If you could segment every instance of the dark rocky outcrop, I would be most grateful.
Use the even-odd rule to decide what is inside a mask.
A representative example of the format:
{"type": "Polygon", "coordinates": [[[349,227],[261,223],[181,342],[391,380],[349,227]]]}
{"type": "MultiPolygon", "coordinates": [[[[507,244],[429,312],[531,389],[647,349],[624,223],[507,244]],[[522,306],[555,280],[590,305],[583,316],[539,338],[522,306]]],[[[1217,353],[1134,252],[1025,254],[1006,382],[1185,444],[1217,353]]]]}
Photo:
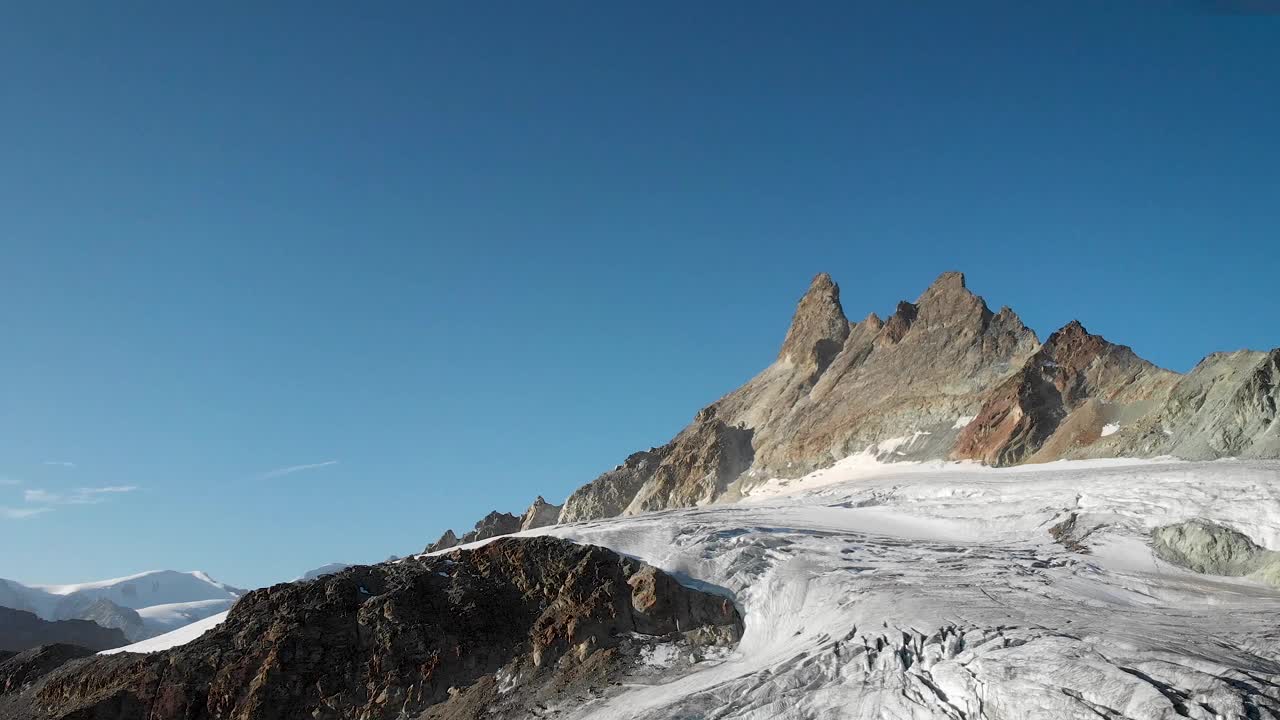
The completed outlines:
{"type": "Polygon", "coordinates": [[[92,656],[95,651],[78,645],[62,644],[46,644],[0,658],[0,694],[19,692],[28,685],[71,660],[92,656]]]}
{"type": "Polygon", "coordinates": [[[224,623],[189,644],[151,655],[116,654],[69,662],[19,691],[0,696],[0,718],[79,720],[146,718],[150,720],[257,720],[437,718],[524,718],[540,701],[560,700],[576,692],[604,692],[628,674],[642,648],[665,642],[695,653],[698,647],[736,642],[742,622],[731,601],[682,586],[662,572],[604,549],[551,538],[505,538],[476,549],[373,566],[355,567],[305,583],[285,584],[251,592],[237,603],[224,623]]]}
{"type": "Polygon", "coordinates": [[[72,644],[95,650],[103,650],[128,645],[128,640],[120,630],[115,628],[105,628],[91,621],[78,619],[55,621],[46,621],[32,613],[0,606],[0,649],[10,651],[22,651],[42,645],[56,643],[72,644]]]}

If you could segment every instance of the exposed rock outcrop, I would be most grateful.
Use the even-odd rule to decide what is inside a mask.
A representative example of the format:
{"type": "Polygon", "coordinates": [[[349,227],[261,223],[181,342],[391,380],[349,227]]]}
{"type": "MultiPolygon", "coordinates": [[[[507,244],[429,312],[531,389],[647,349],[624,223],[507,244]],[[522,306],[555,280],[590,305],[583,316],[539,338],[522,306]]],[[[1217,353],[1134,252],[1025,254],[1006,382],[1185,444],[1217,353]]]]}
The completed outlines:
{"type": "Polygon", "coordinates": [[[1201,460],[1223,457],[1280,458],[1280,426],[1276,410],[1280,403],[1280,348],[1268,352],[1244,351],[1210,354],[1185,376],[1180,377],[1164,401],[1147,412],[1124,423],[1115,434],[1068,456],[1073,457],[1108,457],[1170,455],[1186,459],[1201,460]]]}
{"type": "Polygon", "coordinates": [[[820,273],[812,281],[809,289],[800,301],[778,356],[779,363],[795,368],[800,372],[814,378],[821,374],[840,350],[849,334],[850,329],[839,300],[839,288],[828,274],[820,273]]]}
{"type": "Polygon", "coordinates": [[[520,531],[521,519],[509,513],[501,513],[494,510],[477,522],[473,530],[469,531],[459,538],[455,535],[451,529],[446,531],[438,541],[427,546],[426,552],[435,552],[468,543],[514,533],[520,531]]]}
{"type": "Polygon", "coordinates": [[[1176,374],[1159,368],[1140,358],[1127,347],[1110,343],[1100,336],[1090,334],[1078,321],[1073,321],[1051,336],[1020,370],[992,392],[977,415],[963,430],[951,454],[952,459],[970,459],[997,466],[1016,464],[1032,458],[1055,434],[1073,412],[1083,408],[1093,421],[1077,426],[1066,426],[1070,435],[1056,457],[1078,444],[1088,444],[1102,437],[1103,417],[1096,404],[1085,407],[1090,400],[1108,404],[1126,404],[1164,396],[1176,380],[1176,374]]]}
{"type": "Polygon", "coordinates": [[[102,650],[125,646],[129,642],[122,631],[116,628],[106,628],[87,620],[46,621],[32,613],[0,606],[0,650],[23,651],[42,645],[60,643],[82,646],[91,650],[102,650]]]}
{"type": "Polygon", "coordinates": [[[19,692],[28,685],[71,660],[92,656],[95,651],[78,645],[62,644],[46,644],[4,657],[0,657],[0,694],[19,692]]]}
{"type": "Polygon", "coordinates": [[[627,458],[624,463],[605,473],[572,493],[565,503],[560,515],[560,522],[565,523],[617,516],[627,509],[642,487],[653,475],[657,468],[671,452],[676,443],[672,442],[664,446],[634,453],[627,458]]]}
{"type": "Polygon", "coordinates": [[[738,612],[727,599],[681,586],[663,572],[605,549],[552,538],[509,538],[471,550],[368,567],[355,567],[306,583],[286,584],[251,592],[237,603],[224,623],[189,644],[151,655],[119,654],[69,662],[19,691],[0,696],[0,719],[145,718],[152,720],[257,720],[437,718],[523,718],[542,701],[559,701],[575,692],[605,692],[629,672],[641,650],[661,643],[677,651],[736,642],[742,628],[738,612]]]}
{"type": "Polygon", "coordinates": [[[521,518],[519,530],[524,531],[554,525],[558,522],[562,506],[549,504],[542,496],[538,496],[521,518]]]}
{"type": "Polygon", "coordinates": [[[454,547],[459,544],[459,540],[452,529],[447,529],[438,540],[430,544],[425,548],[425,552],[429,553],[443,550],[454,547]]]}
{"type": "Polygon", "coordinates": [[[493,511],[476,523],[475,528],[460,538],[460,544],[483,540],[520,531],[521,519],[511,514],[493,511]]]}

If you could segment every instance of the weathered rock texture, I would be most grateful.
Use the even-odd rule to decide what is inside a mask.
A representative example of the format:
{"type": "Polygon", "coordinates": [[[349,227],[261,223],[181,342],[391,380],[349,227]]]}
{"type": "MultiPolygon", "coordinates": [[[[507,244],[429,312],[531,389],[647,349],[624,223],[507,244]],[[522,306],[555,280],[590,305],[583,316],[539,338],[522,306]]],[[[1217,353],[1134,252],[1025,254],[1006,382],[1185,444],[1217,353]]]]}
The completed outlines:
{"type": "Polygon", "coordinates": [[[1167,562],[1201,573],[1225,576],[1247,576],[1280,587],[1280,552],[1265,549],[1241,532],[1217,523],[1196,519],[1159,527],[1152,531],[1152,546],[1156,555],[1167,562]]]}
{"type": "Polygon", "coordinates": [[[187,645],[151,655],[119,654],[69,662],[17,691],[0,696],[0,718],[199,720],[222,718],[244,720],[443,718],[523,718],[542,701],[559,701],[573,692],[604,692],[628,673],[641,649],[662,641],[688,648],[737,642],[742,620],[729,600],[681,586],[664,573],[601,548],[550,538],[510,538],[440,556],[349,569],[305,583],[285,584],[251,592],[237,603],[224,623],[187,645]]]}
{"type": "Polygon", "coordinates": [[[1018,372],[1001,384],[990,395],[975,419],[964,428],[951,454],[953,459],[974,459],[990,465],[1011,465],[1030,459],[1051,460],[1080,445],[1087,445],[1101,438],[1104,416],[1093,401],[1118,407],[1166,395],[1178,376],[1141,359],[1128,347],[1111,344],[1099,336],[1090,334],[1075,320],[1052,335],[1018,372]],[[1034,456],[1061,431],[1066,431],[1043,457],[1034,456]],[[1091,420],[1074,424],[1065,422],[1080,409],[1091,420]]]}
{"type": "Polygon", "coordinates": [[[477,522],[473,530],[469,531],[460,538],[455,535],[452,530],[447,530],[439,540],[426,548],[426,552],[433,552],[450,548],[454,546],[514,533],[521,530],[521,519],[509,513],[502,513],[495,511],[490,513],[477,522]]]}
{"type": "Polygon", "coordinates": [[[548,503],[542,496],[538,496],[521,518],[519,530],[524,531],[557,524],[562,507],[548,503]]]}
{"type": "Polygon", "coordinates": [[[1280,403],[1280,348],[1267,352],[1243,351],[1211,354],[1186,375],[1179,377],[1166,398],[1148,412],[1123,425],[1118,432],[1074,453],[1069,457],[1106,457],[1171,455],[1185,459],[1202,460],[1224,457],[1263,458],[1280,458],[1280,425],[1277,421],[1277,408],[1280,403]]]}
{"type": "Polygon", "coordinates": [[[0,694],[19,692],[31,683],[71,660],[94,655],[95,651],[78,645],[62,644],[46,644],[4,657],[0,657],[0,694]]]}
{"type": "Polygon", "coordinates": [[[619,515],[629,506],[640,490],[666,458],[674,443],[634,453],[627,458],[624,463],[603,474],[590,483],[578,489],[566,500],[560,515],[560,522],[565,523],[619,515]]]}
{"type": "Polygon", "coordinates": [[[129,642],[122,632],[115,628],[105,628],[91,621],[79,620],[46,621],[29,612],[0,606],[0,650],[13,651],[22,651],[42,645],[56,643],[72,644],[95,650],[102,650],[125,646],[129,642]]]}
{"type": "Polygon", "coordinates": [[[666,445],[631,455],[626,462],[576,490],[566,501],[558,521],[571,522],[728,500],[766,478],[804,475],[850,455],[869,451],[881,459],[971,459],[999,466],[1064,458],[1173,455],[1195,460],[1231,456],[1280,458],[1280,428],[1275,421],[1280,397],[1280,350],[1211,355],[1186,377],[1160,368],[1072,322],[1051,335],[1043,347],[1010,307],[992,312],[982,298],[970,292],[961,273],[942,273],[914,302],[902,301],[885,321],[873,313],[857,323],[846,320],[838,287],[827,274],[819,274],[802,297],[775,362],[738,389],[698,412],[692,423],[666,445]]]}

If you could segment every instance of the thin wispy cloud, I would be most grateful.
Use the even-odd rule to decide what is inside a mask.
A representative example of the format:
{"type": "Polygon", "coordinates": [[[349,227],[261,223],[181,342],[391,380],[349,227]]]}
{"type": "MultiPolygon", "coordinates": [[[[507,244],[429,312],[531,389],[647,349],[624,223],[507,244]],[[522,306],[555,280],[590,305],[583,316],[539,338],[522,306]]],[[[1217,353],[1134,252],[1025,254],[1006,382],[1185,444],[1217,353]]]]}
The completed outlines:
{"type": "Polygon", "coordinates": [[[13,478],[6,477],[0,476],[0,486],[13,486],[21,484],[21,481],[13,478]]]}
{"type": "Polygon", "coordinates": [[[268,471],[257,476],[259,480],[265,480],[277,478],[300,472],[322,468],[338,464],[339,460],[328,460],[328,461],[284,467],[268,471]]]}
{"type": "Polygon", "coordinates": [[[23,498],[26,503],[55,503],[61,500],[61,496],[42,489],[29,489],[24,492],[23,498]]]}
{"type": "Polygon", "coordinates": [[[56,493],[41,489],[27,489],[23,495],[24,501],[32,504],[63,505],[82,505],[102,503],[108,495],[132,492],[137,490],[138,486],[107,486],[94,488],[79,488],[67,493],[56,493]]]}
{"type": "Polygon", "coordinates": [[[31,518],[51,511],[52,509],[47,507],[35,508],[13,508],[0,506],[0,519],[17,520],[31,518]]]}
{"type": "Polygon", "coordinates": [[[68,461],[47,460],[42,463],[43,465],[50,466],[55,466],[73,469],[77,467],[76,463],[68,461]]]}

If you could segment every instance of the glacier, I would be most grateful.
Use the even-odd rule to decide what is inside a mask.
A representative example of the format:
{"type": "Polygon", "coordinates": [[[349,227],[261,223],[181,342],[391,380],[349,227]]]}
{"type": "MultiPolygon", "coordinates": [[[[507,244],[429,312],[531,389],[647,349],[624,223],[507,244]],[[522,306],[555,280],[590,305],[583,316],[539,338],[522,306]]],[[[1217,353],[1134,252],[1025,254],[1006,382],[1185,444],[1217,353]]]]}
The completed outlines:
{"type": "Polygon", "coordinates": [[[769,483],[741,502],[531,530],[608,547],[662,567],[688,583],[730,595],[743,611],[747,630],[737,651],[561,708],[556,717],[608,719],[729,718],[1245,718],[1280,716],[1280,590],[1255,579],[1203,575],[1163,562],[1151,550],[1152,529],[1196,517],[1225,525],[1272,549],[1280,539],[1280,463],[1272,461],[1068,461],[1001,469],[954,463],[880,464],[862,456],[798,480],[769,483]]]}
{"type": "MultiPolygon", "coordinates": [[[[606,720],[753,720],[1047,718],[1280,718],[1280,591],[1266,575],[1228,577],[1203,574],[1163,561],[1152,549],[1152,532],[1193,519],[1237,531],[1261,548],[1280,548],[1280,461],[1086,460],[995,469],[970,463],[918,462],[884,463],[865,453],[801,478],[761,481],[735,502],[538,528],[520,536],[550,535],[603,546],[661,567],[685,584],[730,597],[745,617],[745,635],[733,652],[701,653],[676,645],[652,650],[625,683],[564,700],[558,707],[531,709],[531,717],[606,720]]],[[[214,617],[131,650],[152,651],[189,641],[222,619],[214,617]]]]}

